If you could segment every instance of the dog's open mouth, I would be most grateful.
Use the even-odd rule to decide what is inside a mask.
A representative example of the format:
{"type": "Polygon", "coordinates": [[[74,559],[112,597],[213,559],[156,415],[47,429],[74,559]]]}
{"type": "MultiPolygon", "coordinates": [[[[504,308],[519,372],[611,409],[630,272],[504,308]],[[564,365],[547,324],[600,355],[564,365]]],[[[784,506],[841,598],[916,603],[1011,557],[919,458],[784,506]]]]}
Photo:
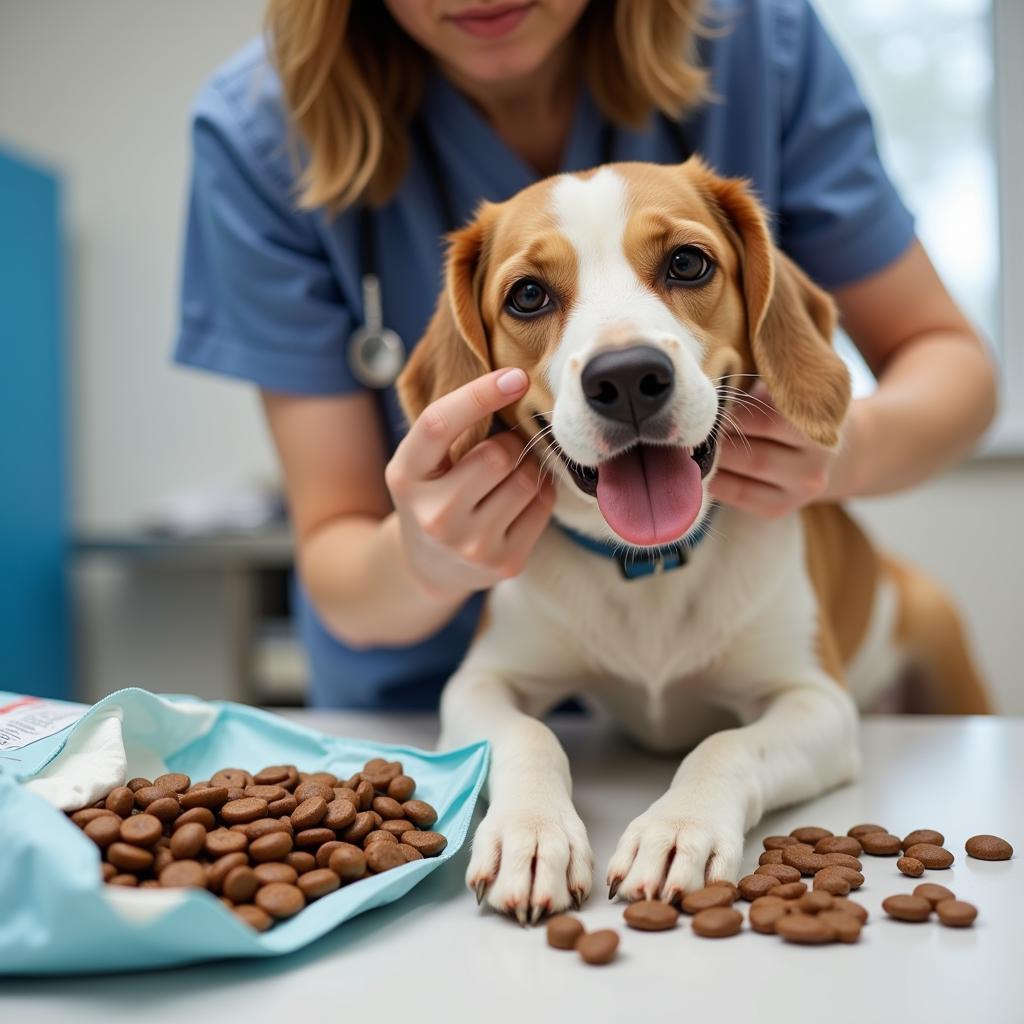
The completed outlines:
{"type": "MultiPolygon", "coordinates": [[[[700,515],[703,499],[702,481],[713,467],[717,447],[718,421],[705,439],[693,449],[640,441],[595,467],[581,465],[569,459],[554,439],[548,434],[549,443],[555,447],[575,484],[581,491],[596,498],[603,517],[616,534],[630,543],[642,546],[655,546],[675,542],[687,533],[700,515]]],[[[535,416],[545,426],[549,425],[543,417],[535,416]]]]}

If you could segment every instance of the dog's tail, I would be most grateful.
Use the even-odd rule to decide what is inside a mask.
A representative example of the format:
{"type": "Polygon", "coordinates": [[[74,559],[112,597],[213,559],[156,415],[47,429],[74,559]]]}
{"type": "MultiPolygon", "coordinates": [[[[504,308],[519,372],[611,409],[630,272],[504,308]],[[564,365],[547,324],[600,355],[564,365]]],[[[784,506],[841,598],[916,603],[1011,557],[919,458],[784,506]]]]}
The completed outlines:
{"type": "Polygon", "coordinates": [[[993,710],[987,689],[976,667],[966,632],[954,603],[941,585],[917,568],[889,556],[883,556],[884,569],[895,585],[899,598],[899,613],[896,625],[896,640],[907,653],[914,684],[920,683],[920,690],[913,700],[914,710],[938,714],[990,714],[993,710]]]}

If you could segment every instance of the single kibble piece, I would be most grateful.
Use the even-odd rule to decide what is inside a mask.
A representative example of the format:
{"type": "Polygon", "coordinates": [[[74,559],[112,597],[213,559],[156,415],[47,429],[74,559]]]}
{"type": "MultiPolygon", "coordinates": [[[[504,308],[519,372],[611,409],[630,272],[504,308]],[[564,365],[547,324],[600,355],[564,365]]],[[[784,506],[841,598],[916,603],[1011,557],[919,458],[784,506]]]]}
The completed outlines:
{"type": "Polygon", "coordinates": [[[864,853],[874,856],[893,856],[900,853],[902,846],[902,840],[894,835],[882,832],[874,832],[861,835],[857,837],[861,844],[864,853]]]}
{"type": "Polygon", "coordinates": [[[299,784],[294,791],[294,796],[298,800],[300,805],[306,801],[313,798],[319,798],[323,800],[325,804],[333,800],[334,798],[333,788],[318,782],[307,781],[299,784]]]}
{"type": "Polygon", "coordinates": [[[413,779],[405,775],[400,775],[392,779],[387,788],[387,796],[400,802],[404,802],[412,798],[415,788],[415,783],[413,779]]]}
{"type": "Polygon", "coordinates": [[[609,963],[615,956],[619,943],[619,936],[613,929],[603,929],[578,937],[575,948],[585,962],[591,965],[601,965],[609,963]]]}
{"type": "Polygon", "coordinates": [[[707,883],[707,887],[712,888],[724,888],[730,891],[734,903],[739,897],[739,892],[736,884],[727,880],[721,879],[712,881],[707,883]]]}
{"type": "Polygon", "coordinates": [[[784,883],[770,890],[769,896],[778,898],[784,901],[788,901],[795,900],[807,892],[807,885],[801,881],[790,883],[784,883]]]}
{"type": "Polygon", "coordinates": [[[828,868],[815,874],[812,885],[815,891],[823,891],[834,896],[846,896],[851,890],[850,883],[840,875],[830,874],[828,868]]]}
{"type": "Polygon", "coordinates": [[[302,830],[294,835],[294,846],[304,849],[314,850],[327,841],[335,841],[337,837],[332,830],[322,827],[302,830]]]}
{"type": "Polygon", "coordinates": [[[640,900],[629,905],[625,910],[623,916],[627,924],[634,929],[646,931],[658,931],[667,930],[675,927],[680,913],[670,904],[657,900],[640,900]]]}
{"type": "Polygon", "coordinates": [[[413,830],[403,834],[401,838],[402,842],[417,849],[425,857],[432,857],[441,853],[447,845],[447,840],[442,834],[431,831],[419,831],[413,830]]]}
{"type": "Polygon", "coordinates": [[[361,842],[369,832],[374,829],[374,820],[369,811],[362,811],[357,814],[350,825],[341,832],[338,837],[346,842],[355,843],[361,842]]]}
{"type": "Polygon", "coordinates": [[[163,823],[154,816],[144,813],[140,813],[124,820],[120,826],[120,837],[123,842],[138,846],[149,847],[156,843],[163,834],[163,823]]]}
{"type": "Polygon", "coordinates": [[[752,874],[741,878],[738,887],[740,894],[745,900],[750,901],[766,894],[773,888],[781,884],[778,879],[769,875],[759,874],[752,874]]]}
{"type": "Polygon", "coordinates": [[[364,838],[363,843],[364,848],[367,848],[371,845],[376,842],[398,843],[399,839],[394,833],[383,829],[379,829],[371,832],[364,838]]]}
{"type": "Polygon", "coordinates": [[[90,807],[78,810],[71,814],[71,821],[79,827],[84,828],[88,823],[101,817],[111,817],[116,819],[118,817],[113,811],[103,808],[90,807]]]}
{"type": "MultiPolygon", "coordinates": [[[[320,853],[324,850],[323,845],[315,856],[307,851],[293,851],[285,857],[283,863],[292,868],[301,875],[320,867],[328,867],[331,848],[324,856],[322,864],[320,860],[320,853]]],[[[333,848],[335,843],[323,844],[333,848]]]]}
{"type": "Polygon", "coordinates": [[[801,841],[790,835],[784,836],[769,836],[762,839],[764,850],[767,851],[777,850],[787,846],[795,845],[801,841]]]}
{"type": "Polygon", "coordinates": [[[250,927],[261,932],[270,928],[274,920],[263,910],[254,904],[244,904],[232,908],[234,914],[250,927]]]}
{"type": "Polygon", "coordinates": [[[204,848],[207,831],[199,822],[191,822],[174,831],[170,839],[169,848],[174,857],[179,860],[195,858],[204,848]]]}
{"type": "Polygon", "coordinates": [[[275,817],[280,817],[291,814],[298,807],[298,802],[292,793],[286,793],[286,795],[278,800],[268,803],[267,811],[270,816],[275,817]]]}
{"type": "Polygon", "coordinates": [[[867,910],[860,904],[852,900],[844,898],[835,898],[830,909],[844,912],[855,916],[862,925],[867,922],[869,915],[867,910]]]}
{"type": "Polygon", "coordinates": [[[783,864],[760,865],[756,870],[754,874],[761,874],[776,878],[781,883],[790,883],[799,882],[801,875],[800,871],[793,867],[783,864]]]}
{"type": "Polygon", "coordinates": [[[104,803],[105,808],[124,818],[129,816],[134,806],[134,791],[127,786],[120,786],[113,789],[106,797],[104,803]]]}
{"type": "Polygon", "coordinates": [[[865,823],[854,826],[848,830],[847,835],[859,840],[863,835],[880,832],[888,835],[888,831],[884,826],[873,824],[865,823]]]}
{"type": "Polygon", "coordinates": [[[698,912],[693,918],[692,923],[693,931],[702,937],[713,938],[732,937],[740,932],[742,925],[743,917],[741,913],[732,907],[712,907],[698,912]]]}
{"type": "Polygon", "coordinates": [[[172,822],[180,815],[181,809],[176,795],[168,795],[147,804],[146,813],[158,818],[164,824],[172,822]]]}
{"type": "Polygon", "coordinates": [[[570,915],[563,914],[554,916],[548,921],[546,931],[548,945],[555,949],[568,950],[574,949],[577,941],[584,933],[584,927],[578,919],[570,915]]]}
{"type": "Polygon", "coordinates": [[[893,895],[885,899],[882,904],[883,910],[890,916],[898,920],[917,923],[925,921],[929,918],[932,910],[932,904],[923,897],[911,895],[893,895]]]}
{"type": "Polygon", "coordinates": [[[221,807],[220,814],[222,820],[228,824],[242,824],[251,822],[268,815],[268,806],[267,801],[254,797],[244,797],[240,799],[230,800],[221,807]]]}
{"type": "Polygon", "coordinates": [[[223,894],[236,903],[244,904],[250,902],[261,884],[254,870],[246,865],[241,865],[232,869],[226,876],[223,882],[222,889],[223,894]]]}
{"type": "Polygon", "coordinates": [[[140,789],[152,786],[152,782],[146,778],[136,777],[129,780],[126,785],[133,793],[140,789]]]}
{"type": "Polygon", "coordinates": [[[801,912],[809,914],[814,914],[832,908],[834,903],[833,896],[826,891],[820,890],[814,890],[803,895],[796,901],[798,907],[801,912]]]}
{"type": "Polygon", "coordinates": [[[89,822],[85,827],[84,832],[99,848],[104,849],[121,838],[121,819],[113,815],[102,815],[89,822]]]}
{"type": "Polygon", "coordinates": [[[897,861],[897,868],[905,875],[911,877],[919,877],[923,874],[925,867],[923,863],[914,857],[902,856],[897,861]]]}
{"type": "Polygon", "coordinates": [[[284,833],[292,838],[294,834],[294,829],[289,819],[263,818],[247,824],[235,825],[231,828],[240,831],[252,842],[266,835],[273,833],[284,833]]]}
{"type": "Polygon", "coordinates": [[[118,886],[131,887],[136,887],[140,884],[136,875],[127,873],[117,874],[110,878],[107,884],[118,886]]]}
{"type": "Polygon", "coordinates": [[[405,819],[390,819],[382,822],[379,830],[389,832],[398,840],[405,832],[413,830],[415,827],[412,822],[405,819]]]}
{"type": "Polygon", "coordinates": [[[783,851],[781,847],[767,850],[760,854],[758,862],[759,866],[763,866],[769,864],[779,864],[783,863],[783,851]]]}
{"type": "Polygon", "coordinates": [[[811,826],[796,828],[789,834],[799,842],[813,844],[823,838],[831,837],[833,833],[827,829],[811,826]]]}
{"type": "Polygon", "coordinates": [[[298,877],[298,871],[293,866],[280,862],[265,862],[255,866],[253,870],[261,885],[267,885],[273,883],[295,884],[298,877]]]}
{"type": "Polygon", "coordinates": [[[399,842],[397,845],[398,852],[402,854],[407,862],[424,859],[422,854],[414,848],[404,843],[399,842]]]}
{"type": "Polygon", "coordinates": [[[378,796],[373,799],[371,806],[372,810],[379,814],[383,820],[387,820],[400,819],[405,817],[401,803],[387,796],[378,796]]]}
{"type": "Polygon", "coordinates": [[[301,801],[290,816],[291,825],[296,832],[315,827],[320,824],[326,815],[328,802],[318,795],[301,801]]]}
{"type": "Polygon", "coordinates": [[[278,765],[264,768],[253,777],[253,783],[261,785],[280,784],[289,778],[291,766],[278,765]]]}
{"type": "Polygon", "coordinates": [[[159,882],[162,887],[169,888],[206,888],[208,883],[207,873],[201,864],[195,860],[183,860],[170,863],[159,872],[159,882]]]}
{"type": "Polygon", "coordinates": [[[189,776],[181,773],[168,773],[158,777],[153,781],[153,785],[161,788],[175,794],[182,794],[188,790],[192,784],[189,776]]]}
{"type": "Polygon", "coordinates": [[[297,884],[307,900],[314,900],[322,897],[338,889],[340,885],[340,880],[334,872],[326,869],[315,869],[298,877],[297,884]]]}
{"type": "Polygon", "coordinates": [[[807,847],[787,847],[782,850],[783,864],[794,867],[804,876],[810,876],[828,866],[830,862],[825,858],[829,857],[842,856],[837,854],[823,855],[816,854],[807,847]]]}
{"type": "Polygon", "coordinates": [[[187,810],[198,807],[208,808],[214,810],[222,807],[228,800],[228,788],[220,786],[211,786],[203,789],[193,789],[179,796],[179,802],[181,807],[187,810]]]}
{"type": "Polygon", "coordinates": [[[258,862],[281,861],[293,850],[293,838],[285,832],[272,832],[255,839],[249,846],[249,855],[253,861],[258,862]]]}
{"type": "Polygon", "coordinates": [[[244,787],[243,794],[246,797],[253,797],[262,799],[267,801],[268,805],[273,802],[285,798],[288,794],[284,788],[278,785],[258,785],[254,784],[244,787]]]}
{"type": "Polygon", "coordinates": [[[935,905],[935,910],[942,924],[951,927],[968,927],[972,925],[977,916],[977,908],[970,903],[954,899],[941,901],[935,905]]]}
{"type": "Polygon", "coordinates": [[[216,786],[224,786],[230,788],[240,787],[244,789],[254,784],[254,779],[250,774],[242,769],[226,768],[211,775],[210,784],[216,786]]]}
{"type": "Polygon", "coordinates": [[[199,824],[207,831],[212,830],[216,823],[213,813],[210,809],[202,807],[196,807],[182,813],[173,823],[172,827],[174,832],[190,824],[199,824]]]}
{"type": "Polygon", "coordinates": [[[1013,847],[1009,842],[997,836],[984,834],[974,836],[967,840],[965,847],[968,856],[973,858],[991,861],[1006,860],[1011,859],[1013,855],[1013,847]]]}
{"type": "Polygon", "coordinates": [[[682,900],[682,910],[688,914],[695,914],[702,910],[716,907],[731,906],[736,898],[736,893],[726,886],[712,885],[686,894],[682,900]]]}
{"type": "Polygon", "coordinates": [[[411,821],[420,828],[428,828],[437,821],[438,815],[433,806],[421,800],[409,800],[401,804],[401,816],[411,821]]]}
{"type": "Polygon", "coordinates": [[[223,883],[230,871],[239,866],[245,866],[249,863],[246,853],[236,852],[222,856],[207,868],[208,887],[215,893],[221,892],[223,883]]]}
{"type": "Polygon", "coordinates": [[[280,919],[293,916],[305,906],[305,898],[301,890],[296,885],[279,882],[273,882],[260,888],[256,894],[255,904],[272,917],[280,919]]]}
{"type": "Polygon", "coordinates": [[[848,855],[854,858],[859,857],[862,851],[862,846],[856,838],[845,836],[827,836],[817,841],[814,847],[814,852],[821,855],[837,853],[848,855]]]}
{"type": "Polygon", "coordinates": [[[815,855],[823,858],[826,867],[841,867],[859,872],[862,871],[863,865],[859,858],[846,854],[837,852],[825,853],[827,854],[815,855]]]}
{"type": "Polygon", "coordinates": [[[822,920],[820,916],[799,912],[788,914],[776,921],[775,932],[787,942],[806,945],[816,945],[828,943],[834,940],[836,936],[835,928],[826,920],[822,920]]]}
{"type": "Polygon", "coordinates": [[[815,879],[819,876],[835,876],[843,879],[849,884],[851,891],[860,888],[865,882],[864,876],[859,870],[841,865],[830,865],[815,874],[815,879]]]}
{"type": "Polygon", "coordinates": [[[917,829],[907,834],[902,841],[902,848],[904,852],[914,845],[920,843],[924,843],[939,846],[943,846],[945,841],[943,834],[935,830],[929,829],[917,829]]]}
{"type": "Polygon", "coordinates": [[[355,845],[343,843],[341,847],[333,851],[329,860],[329,868],[340,877],[342,881],[353,881],[362,877],[366,870],[366,864],[365,853],[355,845]]]}
{"type": "Polygon", "coordinates": [[[230,853],[237,853],[245,850],[248,845],[248,838],[242,833],[223,828],[219,828],[206,834],[204,845],[207,854],[214,858],[218,858],[230,853]]]}
{"type": "Polygon", "coordinates": [[[321,824],[335,831],[340,831],[349,827],[355,821],[357,814],[355,803],[347,799],[337,798],[326,804],[326,811],[321,824]]]}
{"type": "Polygon", "coordinates": [[[918,860],[928,869],[938,870],[950,868],[954,861],[954,855],[948,850],[943,847],[925,843],[919,843],[907,848],[904,855],[918,860]]]}
{"type": "Polygon", "coordinates": [[[370,844],[365,851],[366,864],[370,871],[377,874],[402,866],[408,862],[404,854],[398,850],[398,842],[378,842],[370,844]]]}

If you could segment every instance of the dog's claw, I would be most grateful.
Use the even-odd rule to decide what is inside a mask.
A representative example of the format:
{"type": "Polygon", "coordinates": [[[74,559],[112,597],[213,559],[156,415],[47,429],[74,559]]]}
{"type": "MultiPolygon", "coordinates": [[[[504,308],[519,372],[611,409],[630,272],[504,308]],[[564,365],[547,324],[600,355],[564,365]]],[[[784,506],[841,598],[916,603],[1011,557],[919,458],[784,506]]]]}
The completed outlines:
{"type": "Polygon", "coordinates": [[[622,880],[620,879],[614,879],[609,887],[609,900],[614,900],[616,896],[622,880]]]}
{"type": "Polygon", "coordinates": [[[581,909],[583,902],[583,894],[582,890],[574,889],[571,892],[571,899],[573,907],[577,912],[581,909]]]}
{"type": "Polygon", "coordinates": [[[516,908],[515,916],[522,927],[526,927],[528,921],[527,908],[521,906],[516,908]]]}
{"type": "Polygon", "coordinates": [[[476,901],[478,906],[482,904],[488,886],[486,880],[480,880],[475,887],[475,891],[476,901]]]}
{"type": "Polygon", "coordinates": [[[540,919],[544,911],[544,907],[537,905],[539,906],[534,907],[530,915],[530,925],[536,925],[540,919]]]}

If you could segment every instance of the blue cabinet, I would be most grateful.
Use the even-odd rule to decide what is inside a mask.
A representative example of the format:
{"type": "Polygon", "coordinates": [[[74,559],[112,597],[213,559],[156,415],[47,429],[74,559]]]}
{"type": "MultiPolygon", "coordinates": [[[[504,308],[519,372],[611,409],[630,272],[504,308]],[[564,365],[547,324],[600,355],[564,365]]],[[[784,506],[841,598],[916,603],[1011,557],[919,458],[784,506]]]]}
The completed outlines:
{"type": "Polygon", "coordinates": [[[68,479],[66,429],[64,282],[60,183],[54,175],[0,148],[0,689],[54,697],[71,697],[67,583],[68,519],[68,479]]]}

